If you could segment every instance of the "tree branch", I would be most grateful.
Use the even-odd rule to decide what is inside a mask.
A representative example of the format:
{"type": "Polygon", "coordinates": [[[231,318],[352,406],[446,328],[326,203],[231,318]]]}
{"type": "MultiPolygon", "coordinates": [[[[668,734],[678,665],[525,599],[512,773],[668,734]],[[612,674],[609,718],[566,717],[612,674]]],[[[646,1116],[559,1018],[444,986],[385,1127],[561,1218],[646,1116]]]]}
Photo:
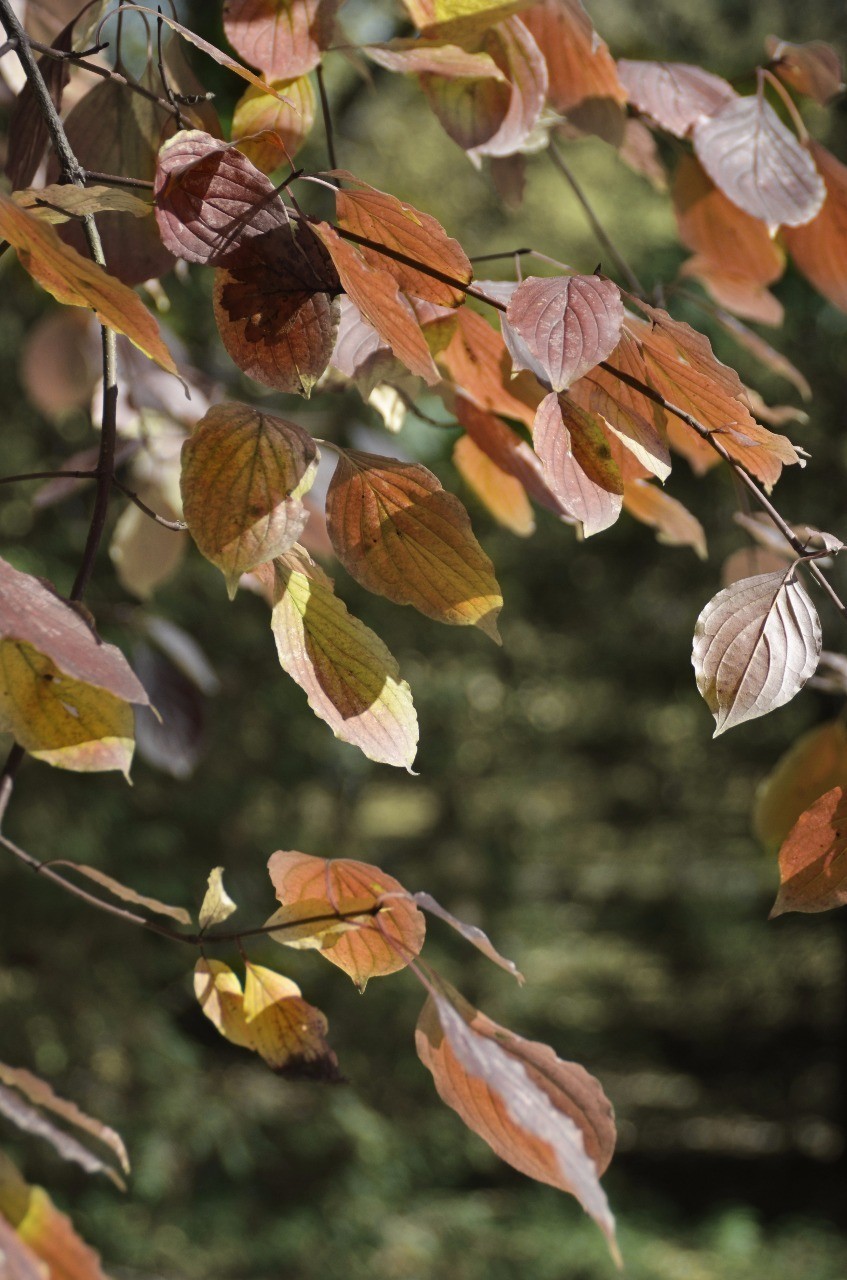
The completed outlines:
{"type": "Polygon", "coordinates": [[[167,529],[178,532],[182,532],[188,530],[188,524],[181,520],[170,520],[158,514],[151,508],[134,492],[113,476],[112,483],[117,488],[144,513],[158,524],[167,529]]]}
{"type": "Polygon", "coordinates": [[[317,69],[317,78],[323,118],[328,156],[330,168],[334,170],[338,167],[335,147],[334,130],[328,97],[325,82],[322,63],[318,63],[317,69]]]}

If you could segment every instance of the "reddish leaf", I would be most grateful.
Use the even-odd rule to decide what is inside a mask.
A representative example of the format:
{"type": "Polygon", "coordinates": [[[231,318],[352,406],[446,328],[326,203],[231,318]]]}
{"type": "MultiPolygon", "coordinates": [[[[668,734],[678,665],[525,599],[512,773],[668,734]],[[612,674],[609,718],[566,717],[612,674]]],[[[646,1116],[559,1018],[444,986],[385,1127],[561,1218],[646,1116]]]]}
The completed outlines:
{"type": "Polygon", "coordinates": [[[545,0],[520,15],[546,57],[549,74],[549,105],[579,129],[598,133],[612,143],[622,141],[624,125],[623,105],[627,95],[607,46],[595,30],[580,0],[545,0]]]}
{"type": "MultiPolygon", "coordinates": [[[[758,839],[770,850],[779,848],[801,816],[822,796],[836,786],[847,792],[847,726],[839,719],[818,725],[799,737],[781,757],[770,773],[757,788],[753,813],[753,828],[758,839]]],[[[757,553],[760,548],[745,549],[757,553]]],[[[745,550],[734,554],[744,556],[745,550]]]]}
{"type": "MultiPolygon", "coordinates": [[[[572,385],[568,393],[568,398],[587,412],[601,416],[611,445],[616,441],[622,448],[611,450],[626,479],[629,476],[651,474],[664,481],[671,472],[670,454],[664,433],[657,425],[655,412],[649,419],[632,407],[636,394],[622,383],[617,383],[606,371],[598,369],[572,385]]],[[[625,343],[621,342],[610,357],[620,369],[626,364],[625,343]]],[[[644,408],[649,409],[649,401],[640,396],[644,408]]],[[[623,336],[631,343],[628,335],[623,336]]]]}
{"type": "Polygon", "coordinates": [[[810,141],[811,154],[826,185],[827,197],[819,214],[804,226],[785,228],[784,235],[785,243],[797,267],[820,293],[836,306],[847,312],[847,168],[819,143],[810,141]]]}
{"type": "Polygon", "coordinates": [[[695,127],[693,137],[697,157],[712,180],[730,200],[747,213],[771,226],[796,226],[809,222],[820,210],[827,191],[810,154],[785,127],[762,93],[748,97],[734,98],[710,119],[701,120],[695,127]]]}
{"type": "Polygon", "coordinates": [[[617,64],[618,73],[633,106],[652,119],[665,130],[680,138],[685,137],[691,128],[701,120],[710,118],[737,96],[729,83],[720,77],[690,64],[621,60],[617,64]]]}
{"type": "Polygon", "coordinates": [[[611,457],[608,444],[596,418],[568,400],[567,396],[550,393],[539,407],[533,430],[534,448],[542,462],[547,483],[568,512],[582,524],[584,536],[588,537],[614,524],[621,512],[623,487],[619,471],[611,457]]]}
{"type": "Polygon", "coordinates": [[[823,795],[800,817],[779,851],[780,889],[770,915],[772,919],[789,911],[813,913],[831,909],[847,904],[847,794],[839,784],[823,795]]]}
{"type": "Polygon", "coordinates": [[[268,869],[277,899],[286,907],[310,899],[327,899],[337,911],[345,900],[368,901],[375,907],[386,894],[386,910],[379,912],[370,923],[342,934],[333,946],[320,954],[348,974],[362,991],[370,978],[390,974],[403,968],[420,953],[425,938],[425,921],[423,915],[398,881],[375,866],[350,859],[326,859],[292,851],[276,851],[269,860],[268,869]]]}
{"type": "Polygon", "coordinates": [[[561,391],[588,372],[613,352],[619,341],[624,314],[619,291],[613,282],[599,277],[574,275],[549,279],[529,277],[517,288],[509,302],[506,317],[509,325],[525,343],[531,358],[526,364],[518,361],[517,368],[530,367],[542,381],[549,383],[555,391],[561,391]]]}
{"type": "Polygon", "coordinates": [[[698,280],[715,303],[720,307],[745,319],[759,324],[777,327],[781,325],[784,317],[784,309],[778,299],[766,288],[751,281],[743,275],[724,270],[712,260],[696,255],[683,264],[679,272],[680,279],[691,278],[698,280]]]}
{"type": "Polygon", "coordinates": [[[332,42],[336,13],[343,0],[226,0],[224,7],[224,31],[230,43],[247,62],[263,71],[270,79],[294,79],[314,69],[321,61],[322,53],[332,42]]]}
{"type": "Polygon", "coordinates": [[[707,558],[706,538],[701,524],[684,505],[656,485],[642,480],[635,480],[625,485],[623,502],[624,509],[636,519],[657,531],[658,541],[667,545],[692,547],[700,559],[707,558]]]}
{"type": "Polygon", "coordinates": [[[615,1137],[612,1109],[598,1082],[579,1065],[560,1060],[549,1046],[525,1040],[490,1020],[441,983],[426,1002],[415,1033],[418,1055],[430,1071],[442,1100],[506,1162],[529,1176],[573,1194],[603,1230],[615,1258],[614,1221],[598,1179],[611,1158],[615,1137]]]}
{"type": "MultiPolygon", "coordinates": [[[[395,197],[361,182],[345,171],[336,171],[333,176],[356,186],[339,189],[336,199],[338,224],[345,230],[377,243],[467,285],[473,277],[473,267],[458,242],[447,235],[437,220],[395,197]]],[[[401,291],[443,306],[455,307],[464,301],[465,294],[461,289],[438,280],[418,269],[364,246],[359,246],[361,255],[370,266],[394,277],[401,291]]]]}
{"type": "Polygon", "coordinates": [[[532,506],[523,485],[514,476],[503,469],[466,434],[457,440],[453,450],[452,461],[460,475],[492,517],[500,524],[519,537],[528,537],[536,529],[532,506]]]}
{"type": "Polygon", "coordinates": [[[525,374],[516,379],[510,377],[512,362],[502,336],[480,314],[463,307],[457,314],[457,329],[449,344],[439,356],[439,364],[445,368],[456,388],[481,408],[515,419],[531,428],[537,405],[545,394],[534,379],[525,374]],[[517,391],[528,391],[526,398],[518,398],[517,391]]]}
{"type": "Polygon", "coordinates": [[[780,79],[800,93],[810,97],[822,105],[826,105],[845,89],[842,60],[837,51],[831,46],[821,41],[814,41],[798,44],[784,41],[775,36],[767,36],[765,43],[767,52],[772,61],[772,67],[780,79]]]}
{"type": "Polygon", "coordinates": [[[567,517],[569,512],[554,495],[544,477],[543,467],[537,455],[525,440],[493,414],[484,411],[462,396],[457,396],[455,408],[458,421],[479,449],[486,453],[501,470],[512,475],[535,501],[559,515],[567,517]]]}
{"type": "Polygon", "coordinates": [[[342,451],[326,498],[329,534],[341,563],[362,586],[399,604],[411,604],[427,616],[451,625],[477,625],[499,643],[496,619],[503,602],[491,562],[474,537],[466,510],[455,496],[445,491],[435,476],[423,466],[350,450],[342,451]]]}
{"type": "Polygon", "coordinates": [[[745,579],[719,592],[701,612],[696,625],[692,657],[698,688],[716,718],[715,736],[745,721],[762,716],[790,701],[814,673],[821,647],[820,623],[812,601],[798,580],[793,566],[786,570],[745,579]]]}
{"type": "Polygon", "coordinates": [[[745,213],[729,200],[713,183],[694,156],[685,155],[678,165],[673,184],[673,202],[681,241],[691,250],[713,265],[715,269],[757,285],[767,285],[779,278],[784,268],[784,257],[770,235],[764,222],[745,213]]]}
{"type": "Polygon", "coordinates": [[[425,910],[433,914],[456,930],[465,940],[469,942],[497,966],[512,974],[522,986],[526,979],[520,972],[514,962],[502,956],[494,947],[487,935],[478,927],[460,920],[440,905],[432,896],[425,892],[417,892],[413,896],[415,902],[425,910]]]}

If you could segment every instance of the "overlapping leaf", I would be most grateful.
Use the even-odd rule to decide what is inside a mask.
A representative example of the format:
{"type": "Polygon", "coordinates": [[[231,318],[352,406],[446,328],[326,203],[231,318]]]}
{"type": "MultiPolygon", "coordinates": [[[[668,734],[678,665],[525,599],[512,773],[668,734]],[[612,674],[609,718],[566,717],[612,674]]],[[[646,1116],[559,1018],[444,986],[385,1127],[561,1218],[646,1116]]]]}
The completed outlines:
{"type": "Polygon", "coordinates": [[[786,245],[797,267],[820,293],[836,306],[847,312],[847,167],[818,142],[810,141],[811,155],[826,185],[827,195],[822,208],[815,218],[803,226],[787,227],[783,233],[786,245]]]}
{"type": "Polygon", "coordinates": [[[690,546],[702,560],[707,556],[706,537],[701,523],[682,503],[655,484],[636,479],[624,485],[623,508],[638,521],[656,530],[658,542],[674,546],[690,546]]]}
{"type": "Polygon", "coordinates": [[[601,531],[616,522],[622,508],[623,481],[597,416],[587,412],[563,395],[551,392],[539,407],[533,428],[533,445],[542,463],[546,482],[566,510],[581,523],[585,537],[601,531]]]}
{"type": "MultiPolygon", "coordinates": [[[[558,392],[586,374],[614,351],[619,342],[624,315],[620,294],[614,283],[601,277],[576,275],[569,277],[545,278],[529,277],[516,289],[508,303],[506,321],[527,347],[531,360],[516,359],[516,368],[530,367],[541,380],[558,392]]],[[[513,349],[513,356],[521,354],[513,349]]]]}
{"type": "Polygon", "coordinates": [[[272,86],[285,100],[250,85],[235,106],[231,131],[232,140],[254,165],[265,173],[269,173],[288,161],[292,161],[311,131],[316,111],[316,96],[308,75],[303,75],[294,79],[273,81],[272,86]]]}
{"type": "Polygon", "coordinates": [[[458,313],[456,330],[447,346],[438,358],[439,365],[443,367],[456,388],[480,408],[518,420],[528,427],[532,426],[537,406],[544,394],[535,379],[525,374],[511,380],[512,361],[501,334],[476,312],[463,308],[458,313]]]}
{"type": "Polygon", "coordinates": [[[321,954],[349,975],[362,991],[369,979],[398,971],[419,954],[425,938],[425,919],[399,881],[375,866],[350,859],[326,859],[292,851],[276,851],[269,860],[268,868],[277,898],[285,907],[316,899],[328,901],[335,910],[343,912],[345,903],[355,901],[360,907],[367,903],[376,907],[386,894],[386,909],[358,929],[344,932],[333,945],[321,954]]]}
{"type": "Polygon", "coordinates": [[[841,719],[837,719],[815,726],[795,741],[758,788],[753,811],[753,827],[758,838],[769,849],[778,849],[797,821],[819,798],[837,786],[847,791],[847,728],[841,719]]]}
{"type": "Polygon", "coordinates": [[[224,7],[224,31],[231,44],[246,61],[274,79],[292,79],[306,74],[320,63],[323,51],[330,45],[333,36],[335,15],[343,0],[226,0],[224,7]]]}
{"type": "Polygon", "coordinates": [[[826,105],[845,88],[842,59],[833,47],[821,41],[811,41],[799,44],[784,41],[775,36],[768,36],[765,43],[768,54],[772,61],[772,68],[780,78],[798,92],[810,97],[822,105],[826,105]]]}
{"type": "Polygon", "coordinates": [[[181,480],[184,514],[192,535],[202,553],[223,571],[231,598],[235,593],[240,575],[290,550],[301,534],[309,517],[299,500],[315,479],[318,454],[312,437],[296,424],[245,405],[227,402],[212,407],[183,446],[181,480]]]}
{"type": "Polygon", "coordinates": [[[458,499],[444,490],[435,476],[424,466],[351,450],[342,451],[327,497],[327,515],[330,537],[340,561],[361,585],[400,604],[411,604],[427,616],[452,625],[477,625],[499,643],[496,620],[503,601],[490,561],[474,537],[466,511],[458,499]]]}
{"type": "Polygon", "coordinates": [[[521,18],[544,54],[549,72],[548,101],[553,110],[567,116],[570,123],[584,131],[597,133],[615,145],[622,140],[624,129],[623,105],[627,95],[608,47],[595,30],[580,0],[544,0],[523,12],[521,18]]]}
{"type": "Polygon", "coordinates": [[[710,118],[737,96],[729,83],[720,77],[691,64],[642,61],[619,59],[616,68],[632,105],[673,135],[682,138],[701,120],[710,118]]]}
{"type": "Polygon", "coordinates": [[[83,187],[71,185],[50,184],[42,188],[34,187],[12,192],[12,199],[21,207],[26,209],[41,220],[56,225],[66,222],[71,218],[106,212],[123,212],[135,217],[145,217],[152,212],[152,205],[128,191],[96,184],[83,187]]]}
{"type": "Polygon", "coordinates": [[[512,475],[535,501],[566,519],[571,514],[550,488],[540,459],[524,439],[495,415],[479,408],[464,396],[456,396],[455,406],[457,419],[470,438],[502,471],[512,475]]]}
{"type": "Polygon", "coordinates": [[[324,1013],[304,1000],[296,983],[266,967],[247,962],[243,1006],[246,1027],[256,1051],[274,1069],[289,1077],[335,1082],[341,1080],[336,1057],[326,1039],[328,1024],[324,1013]]]}
{"type": "Polygon", "coordinates": [[[448,79],[475,80],[491,79],[506,83],[506,77],[488,52],[470,52],[458,45],[417,38],[413,39],[397,39],[390,42],[363,46],[361,50],[372,61],[388,70],[403,74],[433,74],[448,79]]]}
{"type": "Polygon", "coordinates": [[[525,1174],[573,1194],[601,1228],[615,1257],[614,1221],[598,1178],[609,1162],[616,1138],[611,1107],[598,1082],[577,1064],[564,1062],[547,1046],[520,1038],[474,1009],[440,982],[425,1004],[417,1026],[416,1045],[420,1058],[431,1072],[442,1100],[502,1158],[525,1174]]]}
{"type": "Polygon", "coordinates": [[[370,760],[410,768],[415,756],[418,737],[417,719],[408,684],[400,678],[398,664],[381,640],[358,619],[349,614],[344,603],[335,596],[331,581],[302,549],[295,549],[274,563],[272,627],[281,665],[306,693],[312,710],[328,724],[337,737],[358,747],[370,760]]]}
{"type": "Polygon", "coordinates": [[[744,211],[774,227],[779,225],[796,226],[809,222],[820,210],[827,192],[809,151],[798,143],[760,92],[748,97],[734,98],[709,119],[702,120],[695,126],[693,137],[696,156],[712,180],[731,201],[744,211]]]}
{"type": "Polygon", "coordinates": [[[779,853],[780,888],[770,918],[792,911],[812,913],[831,909],[847,904],[847,794],[840,784],[824,794],[800,817],[783,844],[779,853]]]}
{"type": "Polygon", "coordinates": [[[692,658],[699,690],[716,718],[716,735],[745,721],[764,715],[790,701],[815,671],[821,646],[820,624],[814,605],[791,567],[785,572],[769,573],[742,580],[719,592],[706,606],[697,620],[692,658]]]}
{"type": "Polygon", "coordinates": [[[535,519],[531,503],[525,489],[519,480],[503,469],[467,435],[463,435],[455,443],[452,456],[453,463],[462,478],[489,513],[498,523],[520,537],[530,536],[535,528],[535,519]]]}

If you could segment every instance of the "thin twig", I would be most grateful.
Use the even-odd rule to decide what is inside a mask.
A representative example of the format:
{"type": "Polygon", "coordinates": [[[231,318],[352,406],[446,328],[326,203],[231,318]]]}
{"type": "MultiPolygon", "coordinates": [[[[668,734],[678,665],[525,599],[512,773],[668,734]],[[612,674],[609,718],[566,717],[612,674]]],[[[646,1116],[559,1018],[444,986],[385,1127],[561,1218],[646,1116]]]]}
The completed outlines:
{"type": "Polygon", "coordinates": [[[514,250],[476,255],[469,256],[469,260],[473,263],[511,259],[516,257],[533,253],[532,248],[520,248],[514,250]]]}
{"type": "Polygon", "coordinates": [[[170,520],[158,514],[151,508],[134,492],[113,476],[112,483],[132,502],[143,512],[158,524],[167,529],[178,532],[182,532],[188,529],[188,524],[181,520],[170,520]]]}
{"type": "Polygon", "coordinates": [[[588,199],[555,143],[551,141],[549,147],[550,157],[555,166],[568,183],[586,215],[592,230],[597,240],[615,262],[620,272],[626,279],[631,290],[643,299],[647,295],[637,276],[622,253],[616,246],[598,219],[588,199]]]}
{"type": "Polygon", "coordinates": [[[170,101],[113,68],[86,61],[83,54],[68,53],[60,51],[29,38],[29,45],[43,55],[58,60],[71,61],[82,70],[87,71],[104,79],[111,80],[172,113],[174,109],[170,101]]]}
{"type": "Polygon", "coordinates": [[[338,166],[335,145],[333,124],[325,82],[322,63],[318,63],[317,69],[317,78],[323,118],[328,156],[331,169],[335,170],[338,166]]]}
{"type": "Polygon", "coordinates": [[[58,469],[56,470],[42,471],[0,476],[0,484],[57,478],[93,479],[97,476],[96,470],[70,470],[58,469]]]}
{"type": "Polygon", "coordinates": [[[170,84],[164,62],[162,38],[164,25],[161,5],[158,5],[157,10],[159,16],[157,22],[157,45],[158,67],[160,78],[165,96],[170,104],[179,128],[184,130],[185,124],[180,108],[170,84]]]}
{"type": "Polygon", "coordinates": [[[104,173],[94,170],[86,169],[83,174],[86,182],[100,183],[152,190],[155,184],[150,180],[145,180],[126,176],[104,173]]]}

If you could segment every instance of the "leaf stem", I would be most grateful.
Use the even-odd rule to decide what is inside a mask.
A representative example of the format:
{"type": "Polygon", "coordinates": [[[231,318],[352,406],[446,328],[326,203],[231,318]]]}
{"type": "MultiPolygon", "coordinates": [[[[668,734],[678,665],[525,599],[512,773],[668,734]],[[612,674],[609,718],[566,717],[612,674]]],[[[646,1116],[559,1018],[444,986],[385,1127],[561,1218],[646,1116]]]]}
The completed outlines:
{"type": "Polygon", "coordinates": [[[93,479],[97,477],[97,470],[70,470],[59,469],[53,470],[24,473],[4,476],[0,476],[0,484],[57,478],[93,479]]]}
{"type": "Polygon", "coordinates": [[[170,101],[114,69],[87,61],[84,53],[63,52],[30,38],[29,45],[44,56],[63,61],[70,61],[82,70],[87,71],[104,79],[110,80],[127,88],[138,95],[158,105],[170,113],[175,110],[170,101]]]}
{"type": "Polygon", "coordinates": [[[776,92],[784,104],[796,131],[800,142],[803,146],[807,146],[809,141],[809,135],[796,104],[781,81],[766,67],[759,67],[756,72],[761,82],[766,80],[776,92]]]}
{"type": "Polygon", "coordinates": [[[188,528],[188,524],[182,520],[170,520],[157,513],[151,508],[134,492],[113,476],[112,483],[119,490],[144,513],[162,527],[178,532],[185,532],[188,528]]]}

